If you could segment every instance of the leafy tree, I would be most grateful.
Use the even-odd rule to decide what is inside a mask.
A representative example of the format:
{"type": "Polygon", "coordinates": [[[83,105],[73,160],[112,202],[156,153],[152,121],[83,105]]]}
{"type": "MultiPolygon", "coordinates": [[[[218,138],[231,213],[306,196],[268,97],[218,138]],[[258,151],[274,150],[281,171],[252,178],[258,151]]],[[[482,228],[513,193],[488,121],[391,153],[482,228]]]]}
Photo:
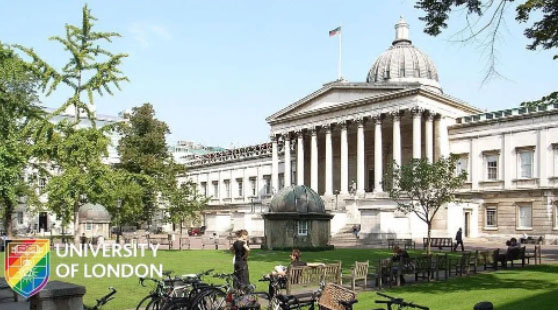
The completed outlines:
{"type": "MultiPolygon", "coordinates": [[[[198,192],[194,183],[190,181],[189,182],[183,183],[170,192],[168,201],[169,207],[168,211],[172,222],[180,225],[180,236],[183,232],[182,225],[186,218],[196,218],[199,212],[206,206],[209,199],[198,192]]],[[[180,244],[180,250],[181,248],[181,242],[180,244]]]]}
{"type": "Polygon", "coordinates": [[[544,96],[540,99],[534,101],[530,101],[522,102],[521,105],[523,107],[530,107],[545,106],[545,107],[552,104],[558,104],[558,91],[556,91],[546,96],[544,96]]]}
{"type": "Polygon", "coordinates": [[[432,222],[441,206],[456,201],[456,193],[463,185],[467,176],[465,171],[457,175],[456,169],[457,157],[452,156],[448,158],[442,158],[435,162],[431,163],[426,159],[413,159],[409,164],[405,164],[400,167],[395,163],[388,170],[384,179],[388,182],[389,193],[390,197],[396,201],[399,210],[407,214],[412,212],[427,225],[427,253],[430,254],[430,245],[432,222]]]}
{"type": "Polygon", "coordinates": [[[167,196],[176,186],[176,179],[179,174],[184,171],[184,167],[175,163],[169,153],[165,135],[171,133],[166,123],[155,118],[155,112],[151,104],[147,103],[141,106],[133,108],[132,112],[126,116],[128,121],[120,129],[122,136],[119,142],[118,149],[120,156],[120,162],[119,167],[140,177],[138,181],[144,189],[142,200],[143,208],[142,213],[142,219],[150,225],[153,214],[157,209],[159,197],[167,196]]]}
{"type": "Polygon", "coordinates": [[[102,96],[104,92],[113,95],[111,85],[120,90],[120,82],[128,81],[127,77],[123,75],[119,67],[126,54],[114,54],[101,47],[99,41],[112,42],[113,37],[120,37],[120,34],[113,32],[93,32],[93,21],[97,21],[85,4],[82,11],[82,26],[66,24],[66,33],[64,37],[54,36],[49,39],[63,44],[65,50],[70,53],[69,61],[61,70],[57,70],[39,57],[32,49],[17,45],[15,46],[31,57],[33,61],[29,67],[41,77],[41,88],[49,96],[61,83],[71,89],[74,93],[53,114],[58,115],[72,105],[75,109],[75,117],[77,123],[80,118],[80,111],[85,110],[94,127],[94,92],[102,96]],[[87,97],[87,103],[81,98],[84,93],[87,97]]]}
{"type": "Polygon", "coordinates": [[[0,42],[0,179],[0,209],[3,220],[3,226],[9,237],[12,232],[12,215],[21,198],[26,198],[29,205],[32,201],[37,202],[33,188],[25,181],[24,170],[30,157],[32,144],[30,138],[31,129],[38,122],[42,120],[42,110],[36,105],[37,99],[36,91],[38,78],[26,69],[25,63],[10,49],[0,42]]]}
{"type": "Polygon", "coordinates": [[[69,60],[59,71],[38,56],[32,49],[17,45],[15,46],[33,59],[27,67],[39,76],[41,89],[49,96],[61,83],[72,90],[72,94],[49,118],[52,122],[39,129],[36,134],[37,142],[35,148],[37,157],[44,162],[55,163],[56,168],[46,188],[48,199],[47,206],[62,218],[63,224],[68,224],[73,217],[75,242],[79,242],[79,221],[78,212],[80,207],[87,202],[96,203],[110,202],[112,188],[110,179],[112,171],[109,166],[104,164],[100,158],[107,155],[109,127],[96,129],[94,107],[94,92],[102,96],[104,92],[112,94],[112,87],[120,88],[120,82],[128,80],[119,69],[122,60],[127,54],[114,54],[101,47],[101,41],[111,42],[113,37],[120,37],[118,33],[92,31],[93,23],[96,19],[85,4],[82,11],[82,22],[80,26],[65,25],[66,33],[64,37],[56,36],[49,38],[60,43],[69,54],[69,60]],[[57,124],[52,119],[72,106],[75,110],[75,119],[72,123],[64,121],[57,124]],[[81,111],[85,112],[93,128],[78,129],[81,111]],[[82,96],[88,97],[85,102],[82,96]]]}
{"type": "MultiPolygon", "coordinates": [[[[488,47],[490,66],[485,80],[493,74],[497,74],[495,67],[495,46],[504,18],[504,12],[514,3],[519,3],[515,8],[516,14],[515,18],[518,23],[526,23],[534,19],[533,24],[524,30],[524,35],[532,42],[526,46],[529,50],[544,49],[553,49],[558,47],[558,0],[525,0],[521,1],[507,0],[418,0],[414,6],[427,14],[419,19],[427,23],[424,30],[427,34],[435,36],[440,34],[447,26],[452,10],[462,8],[466,10],[467,27],[461,32],[465,34],[463,41],[469,41],[473,39],[478,39],[488,47]],[[480,19],[475,22],[469,19],[475,16],[480,19]],[[488,20],[482,20],[483,15],[488,15],[488,20]]],[[[552,57],[558,60],[558,53],[552,57]]]]}

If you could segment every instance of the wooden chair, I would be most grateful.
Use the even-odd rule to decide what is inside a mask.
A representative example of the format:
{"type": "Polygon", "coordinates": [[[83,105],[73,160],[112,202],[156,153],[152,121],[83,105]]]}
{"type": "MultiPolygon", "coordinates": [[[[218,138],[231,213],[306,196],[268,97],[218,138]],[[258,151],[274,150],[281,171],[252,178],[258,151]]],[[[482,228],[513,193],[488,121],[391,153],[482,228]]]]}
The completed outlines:
{"type": "Polygon", "coordinates": [[[354,292],[356,285],[356,281],[358,281],[363,280],[364,282],[363,289],[365,290],[367,286],[367,282],[369,267],[369,261],[361,262],[356,261],[354,265],[354,267],[351,272],[351,287],[354,292]]]}
{"type": "Polygon", "coordinates": [[[353,291],[336,284],[332,283],[328,283],[323,290],[321,295],[318,300],[318,306],[320,310],[348,310],[345,304],[349,304],[351,305],[356,302],[356,298],[357,294],[353,291]]]}
{"type": "Polygon", "coordinates": [[[342,284],[341,276],[342,274],[341,264],[342,264],[340,260],[339,262],[335,263],[326,264],[321,267],[321,277],[320,281],[322,281],[326,283],[334,283],[340,285],[342,284]]]}

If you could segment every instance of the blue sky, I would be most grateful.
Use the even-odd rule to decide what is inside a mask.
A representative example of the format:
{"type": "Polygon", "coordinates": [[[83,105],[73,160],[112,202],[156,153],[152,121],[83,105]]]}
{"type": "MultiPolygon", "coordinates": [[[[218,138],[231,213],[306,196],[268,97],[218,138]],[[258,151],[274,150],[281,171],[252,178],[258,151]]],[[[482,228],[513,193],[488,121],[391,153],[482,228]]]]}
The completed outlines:
{"type": "MultiPolygon", "coordinates": [[[[477,44],[464,45],[452,42],[453,34],[463,27],[463,12],[453,13],[449,28],[440,37],[429,37],[422,32],[423,23],[417,19],[423,13],[413,8],[413,0],[335,1],[150,1],[131,0],[127,1],[88,1],[94,16],[98,17],[97,30],[119,32],[123,36],[108,47],[112,52],[125,52],[129,54],[122,68],[131,81],[123,86],[123,90],[112,96],[97,97],[97,112],[105,114],[115,114],[122,110],[148,102],[153,104],[159,118],[167,122],[171,128],[170,143],[180,139],[227,147],[250,144],[266,141],[270,130],[264,118],[336,78],[337,39],[328,37],[328,31],[343,24],[343,74],[349,81],[363,81],[371,65],[379,54],[390,46],[394,33],[393,27],[401,14],[410,24],[413,43],[432,57],[439,71],[440,81],[445,93],[463,100],[482,109],[491,110],[517,106],[521,101],[536,99],[556,89],[558,61],[553,61],[549,51],[529,51],[524,48],[528,41],[521,35],[525,26],[516,24],[510,9],[498,46],[498,68],[505,77],[481,85],[486,69],[486,55],[477,44]]],[[[0,40],[5,43],[17,43],[33,48],[46,60],[59,67],[68,59],[59,45],[47,40],[51,35],[63,35],[65,23],[80,24],[82,1],[0,1],[0,40]]],[[[58,93],[43,100],[47,106],[57,106],[65,99],[66,90],[61,89],[58,93]]]]}

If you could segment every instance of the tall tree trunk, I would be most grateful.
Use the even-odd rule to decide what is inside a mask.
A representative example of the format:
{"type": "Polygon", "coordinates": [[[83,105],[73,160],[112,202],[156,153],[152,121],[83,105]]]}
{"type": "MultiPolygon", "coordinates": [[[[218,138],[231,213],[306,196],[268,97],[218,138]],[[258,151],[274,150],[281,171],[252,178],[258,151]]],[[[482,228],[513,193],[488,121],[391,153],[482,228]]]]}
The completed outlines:
{"type": "Polygon", "coordinates": [[[80,244],[80,229],[79,210],[79,204],[76,202],[74,206],[74,244],[77,246],[81,245],[80,244]]]}
{"type": "Polygon", "coordinates": [[[183,230],[182,225],[183,227],[182,223],[183,225],[183,219],[182,222],[178,225],[180,225],[179,243],[179,249],[182,250],[182,242],[181,244],[183,230]]]}
{"type": "Polygon", "coordinates": [[[431,222],[427,222],[427,230],[428,228],[427,235],[427,255],[430,255],[431,253],[431,222]]]}
{"type": "Polygon", "coordinates": [[[2,199],[4,203],[5,207],[3,222],[3,226],[6,232],[7,237],[10,239],[12,238],[12,218],[14,210],[14,206],[12,202],[9,198],[4,195],[3,195],[2,199]]]}

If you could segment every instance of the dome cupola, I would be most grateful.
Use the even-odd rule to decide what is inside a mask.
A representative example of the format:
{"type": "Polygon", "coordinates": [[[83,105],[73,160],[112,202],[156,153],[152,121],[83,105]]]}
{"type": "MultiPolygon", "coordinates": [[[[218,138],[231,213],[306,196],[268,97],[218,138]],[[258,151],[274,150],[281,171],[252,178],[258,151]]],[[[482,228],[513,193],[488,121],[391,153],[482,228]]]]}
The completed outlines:
{"type": "Polygon", "coordinates": [[[369,72],[367,78],[367,83],[380,84],[397,84],[416,83],[426,87],[437,92],[442,92],[439,82],[437,70],[433,62],[429,56],[413,45],[409,37],[409,25],[402,16],[395,26],[395,37],[391,47],[384,52],[376,59],[369,72]]]}

